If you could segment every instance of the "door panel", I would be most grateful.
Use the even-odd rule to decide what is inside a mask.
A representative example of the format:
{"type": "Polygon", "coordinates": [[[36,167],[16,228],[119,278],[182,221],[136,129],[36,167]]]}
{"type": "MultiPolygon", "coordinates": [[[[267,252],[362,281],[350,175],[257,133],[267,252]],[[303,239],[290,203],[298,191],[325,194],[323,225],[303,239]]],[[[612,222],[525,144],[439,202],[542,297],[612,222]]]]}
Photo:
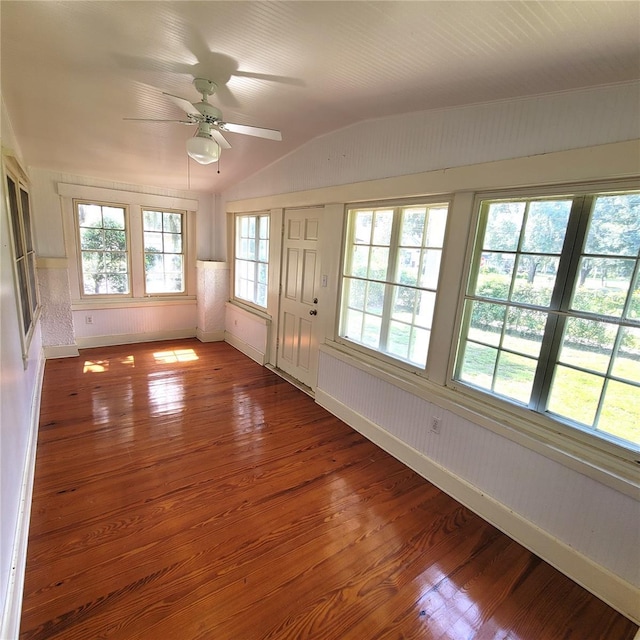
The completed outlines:
{"type": "Polygon", "coordinates": [[[318,251],[318,242],[322,208],[285,210],[284,223],[282,282],[279,319],[277,366],[292,377],[314,390],[317,377],[318,347],[318,292],[320,284],[320,261],[318,251]]]}

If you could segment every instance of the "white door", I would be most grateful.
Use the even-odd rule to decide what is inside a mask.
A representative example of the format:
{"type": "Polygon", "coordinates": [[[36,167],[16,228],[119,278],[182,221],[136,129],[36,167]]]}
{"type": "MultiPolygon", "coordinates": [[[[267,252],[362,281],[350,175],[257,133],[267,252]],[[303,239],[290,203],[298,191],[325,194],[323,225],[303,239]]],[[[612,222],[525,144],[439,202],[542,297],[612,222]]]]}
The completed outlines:
{"type": "Polygon", "coordinates": [[[282,265],[277,360],[278,368],[310,388],[315,389],[317,374],[319,331],[318,314],[322,312],[318,305],[318,293],[320,285],[320,263],[318,251],[318,239],[323,208],[284,210],[284,231],[282,249],[282,265]]]}

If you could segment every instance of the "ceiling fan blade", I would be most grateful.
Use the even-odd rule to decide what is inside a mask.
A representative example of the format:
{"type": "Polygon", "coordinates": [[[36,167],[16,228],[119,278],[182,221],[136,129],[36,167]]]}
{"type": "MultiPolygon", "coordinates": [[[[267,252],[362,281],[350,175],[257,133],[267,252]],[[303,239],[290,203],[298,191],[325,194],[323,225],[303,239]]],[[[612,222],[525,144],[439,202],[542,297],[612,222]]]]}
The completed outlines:
{"type": "Polygon", "coordinates": [[[199,111],[194,107],[192,103],[185,99],[165,92],[163,94],[170,98],[176,105],[190,115],[199,116],[201,115],[199,111]]]}
{"type": "Polygon", "coordinates": [[[260,80],[264,80],[292,86],[305,86],[305,82],[301,79],[285,76],[257,73],[236,70],[231,74],[238,77],[243,77],[260,80]]]}
{"type": "Polygon", "coordinates": [[[210,132],[212,137],[218,144],[222,149],[230,149],[231,145],[218,130],[212,127],[210,132]]]}
{"type": "Polygon", "coordinates": [[[218,85],[216,92],[217,97],[224,106],[233,107],[238,107],[241,105],[226,85],[218,85]]]}
{"type": "Polygon", "coordinates": [[[244,125],[224,122],[219,124],[219,128],[224,131],[254,136],[277,141],[281,141],[282,137],[281,132],[277,130],[244,125]]]}
{"type": "Polygon", "coordinates": [[[191,125],[198,124],[194,121],[188,121],[176,119],[160,119],[138,118],[123,118],[123,120],[128,121],[151,122],[170,122],[191,125]]]}

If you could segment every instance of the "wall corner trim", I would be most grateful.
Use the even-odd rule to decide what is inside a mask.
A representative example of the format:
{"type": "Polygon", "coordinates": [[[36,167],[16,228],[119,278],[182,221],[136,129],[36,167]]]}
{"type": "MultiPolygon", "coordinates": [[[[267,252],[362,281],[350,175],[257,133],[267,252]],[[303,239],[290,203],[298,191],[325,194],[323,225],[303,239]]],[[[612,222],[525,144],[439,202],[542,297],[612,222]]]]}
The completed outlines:
{"type": "Polygon", "coordinates": [[[261,352],[241,339],[227,331],[225,331],[225,336],[224,340],[229,344],[256,362],[262,366],[264,366],[266,362],[266,354],[261,352]]]}

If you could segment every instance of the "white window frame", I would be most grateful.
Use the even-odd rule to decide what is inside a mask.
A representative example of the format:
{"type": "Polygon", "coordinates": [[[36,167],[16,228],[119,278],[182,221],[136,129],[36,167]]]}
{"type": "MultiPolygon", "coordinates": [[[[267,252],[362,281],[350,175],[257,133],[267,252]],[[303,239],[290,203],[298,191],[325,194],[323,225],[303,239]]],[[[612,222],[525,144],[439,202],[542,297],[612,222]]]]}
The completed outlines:
{"type": "Polygon", "coordinates": [[[197,277],[196,273],[195,218],[199,201],[187,198],[64,183],[57,183],[58,193],[61,197],[65,240],[70,267],[69,272],[72,306],[72,310],[136,306],[150,304],[175,303],[180,300],[191,304],[196,298],[197,277]],[[99,294],[83,295],[82,276],[76,206],[76,201],[101,203],[127,207],[128,217],[131,286],[129,294],[99,294]],[[183,247],[185,254],[185,290],[180,293],[169,293],[147,294],[145,286],[143,226],[142,209],[185,213],[183,247]]]}
{"type": "MultiPolygon", "coordinates": [[[[342,252],[339,285],[335,339],[337,343],[366,357],[377,359],[390,366],[425,377],[431,358],[433,331],[439,300],[439,291],[447,240],[452,201],[451,196],[440,196],[386,201],[366,202],[346,205],[344,229],[342,236],[342,252]],[[389,247],[389,268],[396,264],[397,255],[400,249],[400,220],[402,209],[422,206],[429,208],[447,207],[447,219],[443,245],[438,247],[441,251],[438,282],[435,289],[420,287],[411,287],[419,291],[432,291],[435,295],[435,301],[427,353],[423,365],[418,365],[410,361],[352,340],[342,334],[346,315],[345,303],[346,291],[345,280],[349,278],[346,269],[350,257],[349,253],[353,245],[351,239],[354,231],[350,213],[365,210],[394,210],[394,219],[392,235],[389,247]]],[[[391,314],[392,296],[385,295],[382,325],[390,322],[391,314]]],[[[403,286],[390,280],[388,276],[384,283],[394,286],[403,286]]],[[[422,252],[426,247],[415,247],[422,252]]]]}
{"type": "Polygon", "coordinates": [[[109,299],[128,298],[132,297],[133,283],[133,272],[131,256],[131,227],[128,208],[127,205],[111,202],[102,202],[76,199],[73,201],[74,213],[74,221],[76,232],[76,241],[78,249],[78,271],[80,282],[80,296],[84,299],[92,299],[105,298],[109,299]],[[125,251],[126,255],[128,287],[129,291],[126,293],[87,293],[85,290],[85,280],[86,278],[83,266],[83,254],[86,250],[82,248],[80,219],[79,207],[83,205],[94,205],[102,207],[110,207],[122,209],[124,213],[124,230],[126,242],[126,247],[125,251]]]}
{"type": "Polygon", "coordinates": [[[525,434],[529,434],[565,451],[577,453],[581,458],[594,464],[621,471],[628,464],[638,461],[638,452],[619,439],[599,436],[588,430],[558,419],[548,413],[536,412],[495,395],[480,390],[455,378],[456,361],[464,316],[464,307],[470,274],[473,267],[473,258],[482,202],[490,200],[530,199],[557,197],[583,197],[591,194],[635,191],[639,188],[637,181],[604,181],[574,185],[570,184],[551,187],[529,187],[521,189],[508,189],[497,191],[477,192],[475,195],[464,262],[464,267],[451,343],[446,386],[461,397],[460,402],[471,410],[480,412],[503,423],[514,425],[525,434]]]}
{"type": "Polygon", "coordinates": [[[15,158],[3,154],[3,179],[10,240],[18,318],[23,361],[26,369],[28,361],[28,354],[36,323],[41,310],[36,263],[36,256],[33,229],[33,213],[30,192],[30,184],[25,172],[15,158]],[[15,219],[12,210],[8,179],[14,183],[17,210],[15,219]],[[26,195],[28,211],[25,215],[22,193],[26,195]],[[24,275],[24,283],[18,272],[22,267],[24,275]],[[18,256],[18,243],[23,249],[22,255],[18,256]]]}
{"type": "Polygon", "coordinates": [[[272,246],[272,236],[273,232],[271,215],[269,211],[235,213],[233,216],[232,251],[233,258],[231,273],[231,282],[232,300],[241,306],[245,306],[266,313],[268,306],[270,281],[272,277],[272,271],[270,261],[270,254],[272,246]],[[237,233],[243,219],[256,218],[253,259],[252,258],[238,256],[238,244],[241,239],[237,233]],[[253,295],[251,299],[240,296],[237,290],[238,276],[238,262],[250,263],[253,268],[253,295]],[[267,220],[268,230],[266,260],[261,260],[259,253],[260,230],[263,220],[267,220]],[[256,301],[259,284],[264,284],[266,294],[264,306],[256,301]],[[260,265],[266,265],[267,271],[267,283],[259,283],[258,275],[260,265]]]}
{"type": "MultiPolygon", "coordinates": [[[[187,212],[178,210],[156,207],[142,207],[142,214],[141,219],[143,227],[142,229],[143,245],[143,267],[144,277],[145,295],[150,296],[163,296],[184,295],[186,292],[187,258],[186,250],[187,248],[187,212]],[[144,227],[144,214],[150,212],[173,214],[180,215],[181,219],[181,229],[180,233],[181,239],[181,252],[176,252],[165,251],[159,252],[149,252],[144,245],[144,235],[147,231],[144,227]],[[146,263],[146,255],[162,255],[164,259],[166,256],[179,255],[182,257],[182,290],[175,292],[166,291],[154,292],[149,292],[148,289],[146,263]]],[[[164,239],[165,232],[163,228],[162,234],[164,239]]]]}

